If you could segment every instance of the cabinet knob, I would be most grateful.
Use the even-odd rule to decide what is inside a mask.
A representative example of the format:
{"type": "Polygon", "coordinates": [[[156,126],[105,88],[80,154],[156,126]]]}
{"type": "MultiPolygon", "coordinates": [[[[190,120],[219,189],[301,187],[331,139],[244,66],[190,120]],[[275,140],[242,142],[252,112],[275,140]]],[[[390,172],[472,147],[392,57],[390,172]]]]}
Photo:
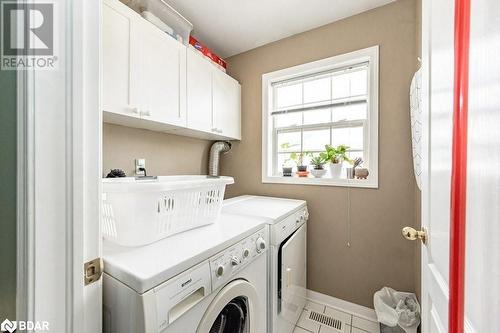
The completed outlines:
{"type": "Polygon", "coordinates": [[[151,114],[149,110],[143,110],[145,111],[141,111],[141,115],[146,116],[151,116],[151,114]]]}
{"type": "Polygon", "coordinates": [[[137,114],[141,113],[140,112],[138,108],[136,107],[130,107],[132,113],[137,114]]]}

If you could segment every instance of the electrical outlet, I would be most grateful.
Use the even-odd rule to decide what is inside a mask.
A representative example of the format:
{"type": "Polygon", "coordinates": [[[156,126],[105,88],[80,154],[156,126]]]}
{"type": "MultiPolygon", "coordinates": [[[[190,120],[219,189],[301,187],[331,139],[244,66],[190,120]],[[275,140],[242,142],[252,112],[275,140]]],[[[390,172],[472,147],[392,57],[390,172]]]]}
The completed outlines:
{"type": "Polygon", "coordinates": [[[135,159],[135,171],[136,175],[143,176],[145,175],[145,171],[140,169],[144,169],[146,168],[145,163],[146,163],[145,159],[141,158],[139,159],[135,159]]]}

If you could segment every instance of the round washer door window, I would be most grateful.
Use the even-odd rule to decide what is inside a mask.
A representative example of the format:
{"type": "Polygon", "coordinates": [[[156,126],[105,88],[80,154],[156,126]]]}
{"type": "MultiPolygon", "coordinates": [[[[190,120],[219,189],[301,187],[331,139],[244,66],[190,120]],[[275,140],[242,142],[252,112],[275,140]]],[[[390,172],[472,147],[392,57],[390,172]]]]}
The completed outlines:
{"type": "Polygon", "coordinates": [[[258,303],[258,293],[254,286],[244,280],[235,280],[222,288],[209,306],[199,324],[196,333],[263,333],[255,331],[256,323],[260,320],[265,320],[265,318],[258,318],[259,315],[256,307],[258,303]]]}
{"type": "Polygon", "coordinates": [[[222,310],[219,314],[212,326],[209,333],[248,333],[248,309],[247,302],[246,298],[242,297],[237,297],[229,302],[222,310]]]}

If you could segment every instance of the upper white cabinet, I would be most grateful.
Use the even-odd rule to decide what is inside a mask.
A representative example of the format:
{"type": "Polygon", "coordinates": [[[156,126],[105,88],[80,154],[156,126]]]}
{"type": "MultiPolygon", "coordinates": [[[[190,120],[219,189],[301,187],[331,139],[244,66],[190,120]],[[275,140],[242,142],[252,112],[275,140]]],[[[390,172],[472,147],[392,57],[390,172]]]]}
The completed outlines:
{"type": "Polygon", "coordinates": [[[102,106],[104,111],[132,117],[140,117],[139,112],[140,98],[139,89],[140,69],[141,63],[137,45],[139,41],[138,18],[130,9],[117,1],[105,1],[103,7],[102,46],[102,106]]]}
{"type": "Polygon", "coordinates": [[[186,50],[185,46],[168,36],[153,25],[143,19],[135,12],[117,0],[105,0],[103,8],[103,28],[102,32],[103,48],[103,110],[112,114],[105,114],[105,119],[111,120],[116,119],[115,115],[122,115],[174,125],[185,126],[186,119],[185,98],[185,72],[186,50]]]}
{"type": "Polygon", "coordinates": [[[187,125],[189,128],[207,132],[211,132],[213,128],[212,103],[212,66],[202,57],[191,49],[187,49],[187,73],[186,77],[187,83],[187,125]]]}
{"type": "Polygon", "coordinates": [[[241,139],[240,118],[240,86],[238,82],[221,71],[201,55],[169,36],[118,0],[103,0],[102,54],[102,97],[103,117],[106,122],[209,139],[241,139]]]}
{"type": "Polygon", "coordinates": [[[221,135],[237,139],[241,139],[241,86],[237,81],[216,68],[215,67],[212,77],[212,103],[214,122],[214,129],[221,135]]]}
{"type": "Polygon", "coordinates": [[[187,124],[188,128],[194,129],[236,139],[241,139],[241,110],[240,106],[241,96],[241,89],[238,82],[217,68],[202,56],[192,49],[188,49],[187,54],[187,107],[188,119],[187,124]]]}
{"type": "Polygon", "coordinates": [[[160,30],[145,20],[141,20],[140,28],[141,42],[142,65],[141,86],[140,93],[143,98],[141,109],[141,115],[143,119],[166,123],[174,125],[186,125],[186,110],[185,106],[186,92],[185,70],[186,66],[186,48],[180,43],[168,36],[160,30]]]}

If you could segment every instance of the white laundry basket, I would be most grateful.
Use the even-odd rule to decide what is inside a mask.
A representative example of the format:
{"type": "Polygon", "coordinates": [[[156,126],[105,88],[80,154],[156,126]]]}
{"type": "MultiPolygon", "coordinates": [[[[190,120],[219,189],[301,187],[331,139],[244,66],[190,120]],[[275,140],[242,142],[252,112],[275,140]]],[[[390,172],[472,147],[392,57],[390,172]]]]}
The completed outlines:
{"type": "Polygon", "coordinates": [[[211,178],[206,176],[160,176],[155,180],[142,180],[130,177],[122,178],[109,178],[103,179],[103,237],[118,244],[126,246],[138,246],[151,243],[177,233],[215,222],[220,213],[226,185],[234,183],[234,179],[230,177],[211,178]]]}

